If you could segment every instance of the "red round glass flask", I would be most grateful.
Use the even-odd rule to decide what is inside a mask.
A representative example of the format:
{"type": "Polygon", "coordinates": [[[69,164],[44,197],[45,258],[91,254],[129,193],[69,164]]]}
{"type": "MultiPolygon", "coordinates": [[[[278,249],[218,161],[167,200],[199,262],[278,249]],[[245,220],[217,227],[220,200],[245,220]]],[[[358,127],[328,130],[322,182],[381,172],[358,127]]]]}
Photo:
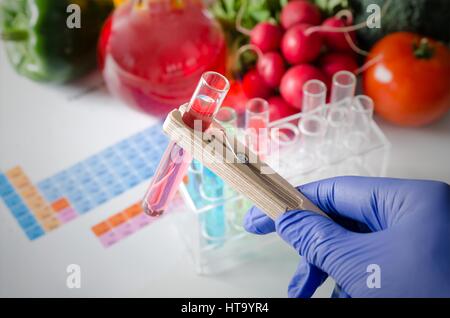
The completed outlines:
{"type": "Polygon", "coordinates": [[[117,9],[105,26],[99,44],[99,55],[104,79],[110,92],[126,102],[150,114],[163,117],[171,110],[188,101],[202,74],[207,71],[225,72],[226,50],[225,38],[219,24],[209,15],[201,0],[130,0],[117,9]]]}

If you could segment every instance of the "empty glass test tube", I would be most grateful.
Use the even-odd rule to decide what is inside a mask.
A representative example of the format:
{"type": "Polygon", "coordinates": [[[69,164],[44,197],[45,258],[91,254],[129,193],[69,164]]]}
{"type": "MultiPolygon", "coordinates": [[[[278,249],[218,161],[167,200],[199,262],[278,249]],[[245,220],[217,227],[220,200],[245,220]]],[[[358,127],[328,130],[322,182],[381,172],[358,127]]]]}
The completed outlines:
{"type": "MultiPolygon", "coordinates": [[[[192,159],[191,155],[174,141],[171,141],[168,146],[153,177],[149,188],[143,200],[143,208],[146,213],[152,216],[157,216],[162,214],[167,208],[174,196],[187,171],[192,159]]],[[[198,125],[203,132],[209,127],[215,115],[222,103],[229,89],[229,81],[222,75],[215,72],[207,72],[202,75],[198,85],[190,101],[187,106],[182,118],[184,123],[193,130],[198,125]]]]}
{"type": "Polygon", "coordinates": [[[318,80],[309,80],[304,84],[303,89],[302,113],[310,113],[318,108],[323,107],[326,103],[326,98],[327,90],[326,86],[322,81],[318,80]]]}
{"type": "Polygon", "coordinates": [[[299,127],[301,142],[301,154],[298,159],[301,160],[301,170],[306,170],[314,168],[318,163],[317,157],[319,156],[323,145],[324,139],[328,129],[326,120],[322,116],[314,115],[305,115],[299,122],[299,127]]]}
{"type": "Polygon", "coordinates": [[[361,150],[368,144],[370,137],[371,128],[374,109],[374,103],[372,99],[368,96],[363,95],[359,95],[354,97],[350,108],[351,126],[346,138],[346,144],[352,151],[357,152],[361,150]]]}
{"type": "Polygon", "coordinates": [[[268,150],[268,140],[269,110],[269,105],[267,101],[261,98],[254,98],[249,100],[246,104],[245,121],[245,130],[247,145],[250,149],[262,158],[267,154],[268,150]]]}
{"type": "Polygon", "coordinates": [[[331,98],[330,100],[332,105],[336,105],[336,106],[340,105],[349,106],[353,97],[354,97],[356,86],[356,78],[354,74],[348,71],[340,71],[335,73],[332,79],[331,98]]]}

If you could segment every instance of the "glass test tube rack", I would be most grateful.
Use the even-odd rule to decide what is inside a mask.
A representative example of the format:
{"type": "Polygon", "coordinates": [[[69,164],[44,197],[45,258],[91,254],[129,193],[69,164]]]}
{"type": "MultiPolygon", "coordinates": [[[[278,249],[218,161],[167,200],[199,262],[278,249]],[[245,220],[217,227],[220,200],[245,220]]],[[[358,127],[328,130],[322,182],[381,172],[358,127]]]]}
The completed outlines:
{"type": "MultiPolygon", "coordinates": [[[[270,123],[270,144],[278,144],[278,151],[268,155],[266,160],[272,168],[294,185],[298,185],[330,177],[343,175],[384,176],[390,153],[390,143],[375,122],[370,117],[361,136],[361,129],[352,130],[351,118],[345,117],[352,114],[351,106],[341,107],[326,105],[306,114],[301,113],[270,123]]],[[[277,236],[259,236],[248,234],[242,227],[243,217],[252,204],[249,200],[236,193],[225,184],[215,181],[213,186],[218,186],[219,191],[205,191],[203,183],[211,179],[210,175],[206,175],[200,162],[194,160],[180,189],[181,195],[190,211],[179,216],[176,220],[176,228],[189,250],[195,265],[196,271],[200,274],[214,274],[231,268],[243,262],[271,252],[269,246],[277,240],[277,236]],[[211,192],[218,194],[210,197],[211,192]]],[[[238,138],[243,139],[244,130],[238,129],[238,138]]],[[[211,185],[206,186],[211,190],[211,185]]]]}

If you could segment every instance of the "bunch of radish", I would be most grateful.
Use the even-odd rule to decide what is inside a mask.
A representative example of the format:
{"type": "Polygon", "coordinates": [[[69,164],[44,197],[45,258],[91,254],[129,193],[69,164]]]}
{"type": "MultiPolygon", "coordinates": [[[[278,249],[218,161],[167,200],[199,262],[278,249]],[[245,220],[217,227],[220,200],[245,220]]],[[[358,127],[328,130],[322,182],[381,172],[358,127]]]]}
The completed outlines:
{"type": "Polygon", "coordinates": [[[281,26],[266,22],[261,22],[248,32],[250,39],[248,47],[254,50],[258,56],[256,66],[245,74],[242,81],[242,88],[247,98],[261,97],[268,100],[272,108],[271,121],[299,112],[302,107],[302,89],[305,82],[312,79],[321,80],[329,86],[334,73],[342,70],[355,71],[358,67],[356,56],[351,44],[355,42],[355,33],[346,31],[352,22],[352,18],[336,16],[323,20],[319,8],[306,0],[295,0],[286,4],[282,10],[280,17],[281,26]]]}

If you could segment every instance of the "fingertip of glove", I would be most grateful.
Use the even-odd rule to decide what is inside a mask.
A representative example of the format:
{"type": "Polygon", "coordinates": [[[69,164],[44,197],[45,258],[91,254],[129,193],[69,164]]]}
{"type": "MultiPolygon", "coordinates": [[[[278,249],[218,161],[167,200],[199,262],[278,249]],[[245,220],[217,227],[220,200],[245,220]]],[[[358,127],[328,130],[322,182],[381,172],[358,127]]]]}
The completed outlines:
{"type": "Polygon", "coordinates": [[[257,208],[254,206],[247,212],[244,218],[244,229],[248,232],[259,235],[267,234],[275,231],[275,225],[273,221],[257,208]]]}

